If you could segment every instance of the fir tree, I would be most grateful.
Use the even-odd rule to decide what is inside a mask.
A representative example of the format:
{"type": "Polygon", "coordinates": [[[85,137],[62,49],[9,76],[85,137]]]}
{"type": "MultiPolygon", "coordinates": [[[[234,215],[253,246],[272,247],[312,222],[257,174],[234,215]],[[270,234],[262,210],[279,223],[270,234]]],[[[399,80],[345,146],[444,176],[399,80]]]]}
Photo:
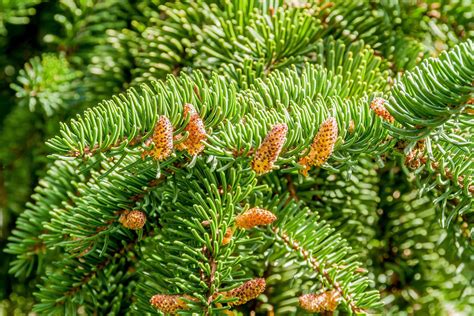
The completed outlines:
{"type": "Polygon", "coordinates": [[[3,308],[8,312],[20,309],[44,315],[163,314],[206,315],[400,314],[438,315],[454,312],[468,315],[473,313],[474,127],[474,30],[472,1],[368,1],[224,0],[220,1],[90,0],[35,1],[0,1],[0,36],[3,100],[9,105],[2,116],[0,163],[0,207],[5,219],[1,228],[16,225],[12,232],[2,232],[2,242],[9,235],[4,269],[3,308]],[[18,38],[31,39],[24,47],[15,43],[18,38]]]}

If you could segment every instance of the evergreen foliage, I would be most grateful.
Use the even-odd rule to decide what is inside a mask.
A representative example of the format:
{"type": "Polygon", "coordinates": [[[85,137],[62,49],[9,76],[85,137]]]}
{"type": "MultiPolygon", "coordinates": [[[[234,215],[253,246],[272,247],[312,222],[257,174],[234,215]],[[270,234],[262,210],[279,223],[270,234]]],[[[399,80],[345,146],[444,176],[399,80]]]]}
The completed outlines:
{"type": "Polygon", "coordinates": [[[0,242],[6,254],[1,266],[0,314],[36,312],[41,315],[240,315],[369,314],[408,315],[473,314],[474,301],[473,281],[474,165],[474,25],[472,17],[474,6],[470,0],[423,1],[395,0],[316,1],[282,0],[221,0],[217,1],[103,0],[17,1],[0,0],[0,95],[2,99],[0,167],[0,242]]]}

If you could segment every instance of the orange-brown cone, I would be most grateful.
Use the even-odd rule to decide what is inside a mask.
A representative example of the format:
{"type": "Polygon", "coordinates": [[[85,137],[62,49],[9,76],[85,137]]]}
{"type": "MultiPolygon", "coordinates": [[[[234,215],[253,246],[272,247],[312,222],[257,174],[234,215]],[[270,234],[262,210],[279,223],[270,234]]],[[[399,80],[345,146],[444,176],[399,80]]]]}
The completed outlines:
{"type": "Polygon", "coordinates": [[[254,157],[252,161],[252,168],[257,174],[261,175],[267,173],[271,171],[279,155],[286,140],[286,136],[288,129],[287,124],[277,124],[272,127],[271,131],[267,134],[264,140],[260,146],[255,153],[254,157]]]}
{"type": "Polygon", "coordinates": [[[186,119],[189,114],[190,118],[189,122],[183,131],[188,131],[188,138],[183,142],[175,147],[179,150],[187,150],[189,154],[193,155],[197,155],[204,150],[204,146],[203,141],[207,140],[207,136],[205,128],[204,123],[192,104],[185,104],[184,107],[184,114],[183,114],[186,119]]]}
{"type": "Polygon", "coordinates": [[[338,291],[327,291],[320,294],[306,294],[299,297],[299,302],[301,307],[307,311],[312,312],[334,311],[337,308],[339,301],[340,296],[338,291]]]}
{"type": "Polygon", "coordinates": [[[267,225],[273,223],[277,218],[273,213],[267,210],[259,208],[252,208],[235,217],[235,223],[238,228],[250,229],[256,226],[267,225]]]}
{"type": "Polygon", "coordinates": [[[265,279],[261,278],[257,278],[246,282],[240,286],[230,291],[223,293],[224,297],[229,298],[236,298],[239,300],[229,303],[229,305],[241,305],[253,299],[257,298],[260,294],[264,292],[266,284],[265,279]]]}
{"type": "Polygon", "coordinates": [[[307,155],[303,157],[299,160],[299,164],[303,165],[306,168],[301,171],[305,176],[306,175],[311,166],[320,166],[326,162],[329,158],[334,150],[334,146],[337,140],[338,134],[338,127],[336,119],[334,117],[330,117],[322,123],[320,127],[318,132],[313,140],[313,142],[307,155]]]}
{"type": "Polygon", "coordinates": [[[173,148],[173,128],[171,123],[166,116],[160,116],[155,126],[153,135],[152,139],[154,146],[148,153],[153,159],[161,161],[167,158],[171,155],[173,148]]]}
{"type": "Polygon", "coordinates": [[[180,295],[158,294],[153,296],[150,300],[150,304],[154,307],[160,310],[161,312],[169,314],[174,314],[179,310],[183,310],[188,309],[186,302],[182,300],[182,296],[180,295]]]}
{"type": "Polygon", "coordinates": [[[223,238],[222,244],[225,245],[227,245],[232,239],[233,234],[233,230],[231,228],[227,228],[226,232],[223,238]]]}
{"type": "Polygon", "coordinates": [[[392,123],[394,122],[394,118],[385,107],[384,104],[386,101],[382,98],[374,98],[370,104],[370,108],[374,111],[376,115],[380,117],[384,120],[389,122],[392,123]]]}
{"type": "Polygon", "coordinates": [[[119,221],[123,226],[129,229],[137,230],[143,228],[146,222],[146,216],[144,212],[137,210],[133,210],[131,211],[124,211],[122,215],[120,216],[119,221]]]}

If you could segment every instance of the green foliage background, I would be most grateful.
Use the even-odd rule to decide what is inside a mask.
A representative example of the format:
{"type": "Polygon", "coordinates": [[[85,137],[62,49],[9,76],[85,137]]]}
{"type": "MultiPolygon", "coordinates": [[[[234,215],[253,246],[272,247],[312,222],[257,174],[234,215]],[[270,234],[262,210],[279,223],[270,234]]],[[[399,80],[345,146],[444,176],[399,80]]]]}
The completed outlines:
{"type": "MultiPolygon", "coordinates": [[[[474,71],[474,4],[469,0],[417,1],[413,0],[254,1],[250,0],[182,1],[138,0],[0,0],[0,247],[3,253],[0,268],[0,315],[24,315],[34,309],[40,314],[121,314],[139,311],[154,312],[147,300],[158,291],[173,291],[165,284],[173,278],[176,293],[193,282],[168,273],[177,267],[168,237],[173,236],[174,196],[180,191],[180,211],[191,213],[188,201],[214,193],[198,183],[222,183],[222,176],[237,186],[257,188],[231,200],[222,199],[223,208],[234,213],[232,204],[263,204],[279,215],[279,228],[291,227],[295,217],[306,230],[287,231],[297,239],[308,240],[308,247],[318,247],[309,233],[318,231],[334,237],[321,259],[333,256],[357,257],[358,265],[369,272],[359,281],[380,293],[381,301],[366,303],[369,310],[389,315],[439,315],[456,312],[467,315],[474,313],[473,192],[474,146],[473,93],[474,71]],[[179,156],[159,166],[163,177],[174,178],[166,187],[147,185],[157,176],[156,164],[141,160],[137,146],[130,143],[133,135],[149,136],[158,114],[166,113],[176,127],[184,124],[176,104],[187,99],[197,106],[211,132],[203,159],[179,156]],[[130,206],[118,198],[143,193],[134,206],[146,211],[150,225],[143,231],[144,237],[119,228],[93,238],[94,249],[83,263],[68,255],[80,253],[90,245],[62,237],[83,238],[102,225],[99,220],[81,228],[91,218],[113,220],[115,209],[107,207],[115,203],[130,206]],[[232,149],[244,156],[260,144],[270,125],[284,121],[289,127],[288,140],[276,172],[257,179],[246,175],[247,158],[233,159],[232,149]],[[299,176],[296,156],[306,149],[326,116],[336,116],[341,132],[335,152],[328,164],[312,170],[309,178],[299,176]],[[367,105],[375,96],[383,96],[397,124],[391,125],[374,116],[367,105]],[[423,140],[423,162],[411,168],[406,158],[423,140]],[[85,275],[76,270],[78,265],[95,273],[88,284],[82,284],[85,275]],[[279,203],[295,191],[299,198],[285,206],[279,203]],[[68,222],[67,211],[75,211],[77,221],[68,222]],[[157,271],[155,275],[145,276],[133,270],[157,271]],[[222,173],[210,173],[205,159],[222,173]],[[355,133],[348,132],[351,119],[355,124],[355,133]],[[104,272],[95,270],[106,258],[104,272]],[[180,161],[191,161],[187,168],[180,168],[180,161]],[[99,108],[84,112],[106,99],[99,108]],[[243,169],[241,179],[232,173],[243,169]],[[155,258],[165,248],[164,258],[155,258]],[[91,199],[82,201],[79,192],[91,199]],[[110,202],[99,198],[110,195],[110,202]],[[197,195],[187,192],[191,186],[197,195]]],[[[222,259],[230,265],[240,262],[243,276],[229,274],[232,280],[253,275],[269,275],[264,299],[238,310],[245,315],[251,310],[263,315],[272,309],[283,314],[303,314],[297,307],[297,295],[316,290],[324,281],[313,283],[314,273],[304,269],[297,254],[285,252],[285,245],[271,248],[277,237],[260,229],[239,244],[238,260],[232,256],[222,259]],[[253,241],[262,248],[252,249],[253,241]]]]}

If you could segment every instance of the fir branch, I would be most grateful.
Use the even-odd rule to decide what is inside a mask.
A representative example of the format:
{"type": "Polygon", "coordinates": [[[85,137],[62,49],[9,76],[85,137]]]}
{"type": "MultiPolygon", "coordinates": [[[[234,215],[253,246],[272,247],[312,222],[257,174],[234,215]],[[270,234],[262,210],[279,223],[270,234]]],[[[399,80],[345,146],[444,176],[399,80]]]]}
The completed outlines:
{"type": "Polygon", "coordinates": [[[7,34],[7,24],[15,24],[17,25],[26,24],[31,20],[28,18],[36,13],[35,7],[44,0],[24,0],[22,1],[8,1],[2,2],[2,11],[0,15],[0,36],[5,37],[7,34]]]}
{"type": "MultiPolygon", "coordinates": [[[[404,1],[328,0],[308,3],[299,1],[187,1],[64,0],[45,5],[45,12],[38,11],[37,21],[55,20],[38,28],[39,34],[47,34],[40,46],[65,53],[31,59],[13,86],[21,102],[61,116],[77,110],[70,106],[100,103],[61,126],[57,136],[47,141],[56,160],[18,221],[18,228],[10,239],[8,251],[17,257],[9,270],[19,276],[44,275],[35,312],[50,314],[153,314],[167,312],[186,314],[270,313],[298,314],[298,296],[310,311],[320,310],[322,300],[329,298],[327,309],[353,314],[373,311],[381,306],[379,291],[371,290],[368,270],[384,297],[385,313],[416,312],[421,305],[436,313],[457,302],[461,311],[471,295],[462,289],[470,281],[473,161],[472,146],[473,41],[458,42],[472,33],[468,4],[455,2],[428,3],[404,1]],[[447,46],[455,48],[416,66],[421,60],[447,46]],[[314,165],[305,178],[298,174],[308,165],[314,165]],[[415,303],[404,298],[414,294],[423,297],[415,303]],[[133,87],[121,95],[109,96],[125,87],[133,87]],[[401,71],[395,84],[390,76],[401,71]],[[434,205],[444,211],[437,217],[434,205]],[[439,217],[446,228],[436,226],[439,217]]],[[[0,48],[16,37],[5,37],[4,22],[11,17],[11,8],[33,7],[32,1],[17,5],[8,0],[0,17],[0,48]]],[[[6,52],[4,79],[12,75],[10,52],[6,52]]],[[[19,10],[18,17],[33,14],[33,10],[19,10]]]]}
{"type": "Polygon", "coordinates": [[[315,212],[311,212],[306,208],[302,208],[293,201],[277,197],[273,198],[269,205],[274,207],[278,219],[273,228],[269,230],[270,238],[283,245],[284,252],[294,255],[305,262],[310,268],[316,272],[318,277],[322,279],[322,286],[338,291],[350,311],[357,313],[365,309],[379,307],[377,291],[366,290],[369,284],[369,280],[361,274],[362,270],[358,267],[358,263],[354,261],[354,256],[348,255],[350,250],[345,240],[335,233],[333,229],[323,221],[319,221],[319,215],[315,212]],[[287,201],[283,205],[279,201],[281,201],[287,201]]]}
{"type": "Polygon", "coordinates": [[[152,3],[143,3],[138,11],[131,28],[127,29],[116,35],[117,41],[130,52],[134,66],[131,70],[134,83],[141,83],[146,81],[164,78],[170,73],[178,75],[184,67],[185,72],[188,67],[192,67],[196,53],[194,52],[197,46],[201,45],[200,38],[203,25],[211,23],[216,17],[210,5],[203,1],[178,1],[158,6],[152,3]]]}
{"type": "Polygon", "coordinates": [[[473,92],[474,68],[473,62],[474,46],[473,41],[469,40],[444,53],[437,59],[429,59],[399,79],[393,87],[387,108],[399,123],[400,127],[396,125],[386,125],[395,137],[409,141],[404,148],[405,163],[414,168],[423,193],[428,192],[436,187],[440,188],[440,192],[434,201],[439,204],[442,211],[442,225],[447,227],[455,216],[467,212],[472,209],[473,181],[473,153],[472,125],[469,121],[469,113],[464,113],[473,92]],[[454,208],[450,200],[459,200],[454,208]]]}
{"type": "MultiPolygon", "coordinates": [[[[135,261],[133,257],[127,259],[129,253],[135,248],[141,239],[137,237],[124,243],[116,242],[118,247],[113,251],[109,251],[104,259],[99,250],[88,253],[85,257],[73,259],[69,257],[55,263],[60,268],[59,272],[54,273],[44,278],[44,285],[40,286],[40,291],[36,294],[40,301],[34,308],[35,312],[46,313],[70,313],[71,310],[75,310],[81,305],[80,301],[87,297],[87,288],[93,282],[99,281],[103,287],[109,287],[107,276],[114,270],[123,271],[124,266],[130,261],[135,261]]],[[[127,277],[120,281],[127,287],[129,281],[127,277]]],[[[88,298],[94,302],[96,298],[88,298]]],[[[152,235],[152,232],[147,233],[152,235]]]]}
{"type": "MultiPolygon", "coordinates": [[[[285,232],[281,231],[277,228],[274,228],[273,231],[278,238],[290,248],[296,252],[301,255],[304,260],[309,262],[310,266],[319,274],[323,276],[328,284],[338,292],[339,292],[349,306],[352,312],[357,314],[362,311],[356,307],[350,295],[344,292],[340,286],[330,275],[328,270],[323,268],[319,262],[313,257],[309,253],[306,249],[299,246],[300,242],[296,240],[291,239],[285,232]]],[[[340,267],[335,268],[341,272],[340,267]]]]}
{"type": "Polygon", "coordinates": [[[73,69],[64,56],[51,54],[45,54],[40,57],[32,58],[19,73],[16,83],[11,84],[11,88],[16,91],[16,95],[20,106],[27,106],[32,111],[44,112],[45,115],[49,117],[58,112],[64,111],[78,104],[80,97],[77,92],[79,80],[83,76],[81,72],[73,69]]]}
{"type": "Polygon", "coordinates": [[[156,311],[149,303],[151,297],[158,294],[188,295],[194,299],[188,304],[188,312],[198,312],[212,314],[221,309],[229,309],[218,305],[226,302],[219,293],[239,285],[242,275],[238,268],[243,258],[234,254],[238,240],[243,237],[243,232],[234,232],[231,241],[223,243],[227,228],[232,227],[235,209],[240,209],[240,204],[255,188],[255,175],[249,171],[245,172],[229,169],[225,172],[212,172],[202,159],[198,158],[191,173],[178,169],[169,186],[158,189],[162,193],[163,208],[160,212],[161,237],[143,261],[143,272],[140,286],[142,293],[138,298],[137,306],[139,310],[156,311]],[[188,190],[191,184],[193,190],[188,190]]]}
{"type": "Polygon", "coordinates": [[[167,115],[175,128],[176,135],[188,124],[174,105],[174,100],[181,97],[170,87],[179,83],[188,95],[187,101],[196,106],[206,129],[209,133],[204,153],[227,159],[234,156],[235,151],[246,156],[261,136],[266,134],[265,126],[285,122],[289,128],[289,136],[284,148],[293,148],[284,154],[295,162],[297,156],[310,144],[301,142],[302,139],[310,139],[316,134],[316,129],[331,112],[337,115],[339,125],[348,127],[341,129],[341,138],[345,139],[333,156],[340,162],[346,161],[352,156],[356,157],[363,148],[373,148],[373,155],[380,155],[392,145],[386,138],[386,133],[379,121],[370,114],[367,99],[344,101],[338,97],[330,98],[328,103],[321,95],[332,95],[336,94],[350,96],[355,81],[341,81],[341,77],[332,74],[318,67],[308,65],[300,75],[297,71],[276,72],[268,79],[257,84],[252,88],[235,95],[234,84],[229,87],[223,86],[224,78],[216,75],[209,82],[193,80],[185,76],[179,79],[170,78],[166,83],[154,83],[154,91],[144,85],[139,93],[135,90],[129,90],[127,97],[121,96],[108,103],[86,112],[83,118],[71,121],[70,126],[63,125],[62,137],[56,137],[48,142],[51,147],[62,153],[85,154],[92,147],[99,151],[119,152],[127,146],[134,148],[138,145],[133,140],[138,135],[150,135],[159,114],[167,115]],[[214,87],[211,94],[195,93],[197,86],[201,92],[214,87]],[[347,133],[351,120],[356,128],[352,134],[347,133]],[[238,101],[240,104],[238,113],[231,110],[238,101]],[[87,126],[96,126],[95,130],[90,130],[87,126]],[[245,124],[234,125],[239,120],[245,124]],[[112,129],[112,133],[106,131],[108,126],[112,129]],[[318,86],[316,82],[328,82],[318,86]],[[312,111],[315,106],[319,108],[317,112],[312,111]],[[280,92],[287,91],[287,95],[280,92]]]}
{"type": "Polygon", "coordinates": [[[401,128],[395,127],[389,127],[395,135],[411,140],[418,140],[430,135],[435,135],[440,133],[444,124],[461,113],[467,101],[473,92],[474,68],[473,58],[474,54],[474,43],[470,40],[457,46],[450,51],[442,54],[438,59],[430,58],[398,80],[391,91],[390,101],[387,106],[389,111],[402,126],[401,128]]]}
{"type": "Polygon", "coordinates": [[[124,211],[136,210],[136,204],[156,186],[163,182],[166,177],[166,165],[163,166],[162,179],[156,179],[156,172],[151,165],[141,161],[140,157],[130,156],[121,161],[107,161],[102,163],[103,167],[102,172],[92,171],[90,179],[86,182],[80,183],[77,189],[80,194],[71,197],[71,204],[63,208],[58,208],[51,212],[52,220],[44,226],[49,230],[41,237],[50,248],[59,245],[74,253],[82,253],[92,246],[92,250],[98,248],[107,253],[107,245],[110,238],[115,235],[124,235],[125,228],[120,228],[124,225],[119,224],[120,217],[124,211]],[[119,170],[108,172],[114,164],[119,164],[119,170]],[[62,220],[70,214],[75,215],[67,221],[62,220]],[[126,168],[134,164],[134,168],[126,168]],[[142,163],[137,166],[137,161],[142,163]],[[136,170],[140,167],[140,173],[136,170]]]}
{"type": "Polygon", "coordinates": [[[41,181],[39,186],[34,190],[38,193],[32,196],[36,203],[28,203],[27,208],[22,214],[17,221],[17,229],[13,231],[11,238],[10,236],[7,252],[16,255],[18,258],[11,263],[10,273],[24,277],[28,276],[32,273],[35,266],[38,268],[37,274],[44,269],[43,261],[48,261],[47,254],[50,252],[40,235],[46,233],[46,224],[51,220],[51,209],[60,208],[65,201],[76,192],[78,183],[86,177],[83,175],[74,173],[79,163],[72,162],[57,161],[50,169],[46,177],[41,181]]]}

